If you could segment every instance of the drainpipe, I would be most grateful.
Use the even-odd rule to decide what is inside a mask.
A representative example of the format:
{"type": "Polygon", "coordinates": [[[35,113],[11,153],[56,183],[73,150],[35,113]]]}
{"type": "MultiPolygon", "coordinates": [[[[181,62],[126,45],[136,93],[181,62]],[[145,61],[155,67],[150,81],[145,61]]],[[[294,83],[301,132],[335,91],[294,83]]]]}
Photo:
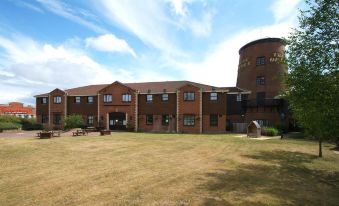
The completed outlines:
{"type": "Polygon", "coordinates": [[[199,98],[200,104],[200,112],[199,110],[200,116],[199,114],[200,118],[200,133],[204,132],[203,131],[203,123],[202,108],[202,87],[200,90],[200,100],[199,98]]]}
{"type": "Polygon", "coordinates": [[[135,132],[139,131],[138,130],[138,91],[135,91],[135,132]]]}
{"type": "Polygon", "coordinates": [[[177,105],[176,118],[176,128],[178,134],[179,132],[179,110],[180,112],[179,107],[179,100],[180,92],[178,89],[176,93],[177,100],[176,107],[177,105]]]}
{"type": "Polygon", "coordinates": [[[97,96],[97,126],[100,127],[100,105],[99,107],[100,103],[100,93],[98,93],[97,96]]]}
{"type": "Polygon", "coordinates": [[[48,124],[50,128],[51,126],[51,96],[52,95],[48,94],[48,113],[49,111],[48,116],[48,124]]]}

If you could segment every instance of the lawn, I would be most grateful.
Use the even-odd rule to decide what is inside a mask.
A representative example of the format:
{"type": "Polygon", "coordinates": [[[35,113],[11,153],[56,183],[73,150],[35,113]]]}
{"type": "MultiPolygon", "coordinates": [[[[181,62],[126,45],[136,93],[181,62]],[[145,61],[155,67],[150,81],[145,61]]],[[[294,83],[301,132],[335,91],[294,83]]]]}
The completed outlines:
{"type": "Polygon", "coordinates": [[[44,140],[32,138],[0,138],[0,205],[153,205],[339,205],[339,155],[330,150],[331,145],[324,144],[324,159],[317,158],[317,143],[303,140],[256,140],[228,135],[188,135],[166,134],[122,133],[114,133],[110,136],[100,137],[63,137],[44,140]]]}

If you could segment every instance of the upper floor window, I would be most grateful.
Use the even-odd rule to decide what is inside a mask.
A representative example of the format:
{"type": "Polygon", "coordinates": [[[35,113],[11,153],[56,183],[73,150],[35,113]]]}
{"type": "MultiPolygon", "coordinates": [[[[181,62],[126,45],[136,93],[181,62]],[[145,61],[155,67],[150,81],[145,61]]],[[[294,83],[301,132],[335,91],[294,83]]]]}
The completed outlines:
{"type": "Polygon", "coordinates": [[[265,83],[265,77],[263,76],[257,76],[256,79],[256,85],[264,85],[265,83]]]}
{"type": "Polygon", "coordinates": [[[131,94],[122,94],[122,101],[125,102],[131,102],[131,94]]]}
{"type": "Polygon", "coordinates": [[[148,102],[152,102],[153,100],[153,95],[152,94],[148,94],[146,97],[146,101],[148,102]]]}
{"type": "Polygon", "coordinates": [[[194,126],[195,124],[195,115],[184,115],[184,125],[187,126],[194,126]]]}
{"type": "Polygon", "coordinates": [[[169,97],[169,95],[167,94],[162,94],[162,101],[168,101],[169,97]]]}
{"type": "Polygon", "coordinates": [[[210,99],[211,101],[215,101],[218,100],[218,94],[216,92],[212,92],[211,94],[210,92],[210,99]]]}
{"type": "Polygon", "coordinates": [[[54,103],[59,104],[61,103],[61,96],[54,96],[53,100],[54,98],[54,103]]]}
{"type": "Polygon", "coordinates": [[[87,103],[93,103],[94,99],[94,97],[92,96],[88,96],[87,99],[87,103]]]}
{"type": "Polygon", "coordinates": [[[242,101],[242,95],[241,94],[237,94],[236,100],[239,102],[240,101],[242,101]]]}
{"type": "Polygon", "coordinates": [[[81,101],[81,97],[80,96],[76,96],[74,100],[76,104],[77,103],[80,103],[81,101]]]}
{"type": "Polygon", "coordinates": [[[256,60],[256,65],[265,65],[266,63],[265,57],[263,56],[261,57],[257,57],[256,60]]]}
{"type": "Polygon", "coordinates": [[[153,123],[153,115],[146,115],[146,124],[148,125],[152,125],[153,123]]]}
{"type": "Polygon", "coordinates": [[[107,102],[112,102],[112,95],[108,94],[105,94],[104,97],[104,102],[109,103],[107,102]]]}
{"type": "Polygon", "coordinates": [[[193,92],[185,92],[184,95],[184,101],[194,101],[195,99],[195,93],[193,92]]]}
{"type": "Polygon", "coordinates": [[[47,104],[47,97],[42,97],[41,100],[41,104],[47,104]]]}

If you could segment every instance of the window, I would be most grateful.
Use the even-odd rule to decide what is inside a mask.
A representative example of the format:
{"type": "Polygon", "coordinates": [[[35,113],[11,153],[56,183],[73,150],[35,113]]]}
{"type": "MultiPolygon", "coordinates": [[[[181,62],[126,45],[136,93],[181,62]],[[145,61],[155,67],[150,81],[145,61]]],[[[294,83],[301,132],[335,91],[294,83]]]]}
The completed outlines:
{"type": "Polygon", "coordinates": [[[162,115],[162,125],[166,126],[169,125],[169,115],[162,115]]]}
{"type": "Polygon", "coordinates": [[[41,115],[41,123],[43,124],[48,123],[48,115],[41,115]]]}
{"type": "Polygon", "coordinates": [[[218,126],[218,115],[216,114],[211,114],[210,117],[210,126],[218,126]]]}
{"type": "Polygon", "coordinates": [[[257,57],[256,61],[256,65],[265,65],[266,63],[265,57],[257,57]]]}
{"type": "Polygon", "coordinates": [[[105,95],[104,96],[104,101],[105,103],[112,102],[112,95],[108,94],[107,94],[105,95]]]}
{"type": "Polygon", "coordinates": [[[211,94],[210,92],[210,99],[211,101],[215,101],[218,100],[218,94],[216,92],[212,92],[211,94]]]}
{"type": "Polygon", "coordinates": [[[47,104],[47,97],[42,97],[41,100],[41,104],[47,104]]]}
{"type": "Polygon", "coordinates": [[[94,99],[94,97],[92,96],[88,96],[87,99],[87,103],[93,103],[94,99]]]}
{"type": "Polygon", "coordinates": [[[122,94],[122,101],[125,102],[131,102],[131,94],[122,94]]]}
{"type": "Polygon", "coordinates": [[[60,104],[61,102],[61,96],[54,96],[54,103],[56,104],[60,104]]]}
{"type": "Polygon", "coordinates": [[[56,125],[60,125],[61,123],[61,114],[59,113],[54,113],[53,116],[53,123],[56,125]]]}
{"type": "Polygon", "coordinates": [[[241,94],[237,94],[236,100],[238,101],[238,102],[242,100],[242,98],[241,94]]]}
{"type": "Polygon", "coordinates": [[[152,94],[148,94],[146,97],[146,101],[148,102],[152,102],[153,100],[153,95],[152,94]]]}
{"type": "Polygon", "coordinates": [[[256,85],[264,85],[265,83],[265,77],[263,76],[257,76],[256,79],[256,85]]]}
{"type": "Polygon", "coordinates": [[[148,125],[152,125],[153,123],[153,115],[146,115],[146,124],[148,125]]]}
{"type": "Polygon", "coordinates": [[[184,126],[194,126],[195,124],[195,115],[184,115],[184,126]]]}
{"type": "Polygon", "coordinates": [[[76,96],[74,100],[75,103],[80,103],[81,101],[81,97],[80,96],[76,96]]]}
{"type": "Polygon", "coordinates": [[[195,97],[195,93],[193,92],[185,92],[184,95],[184,101],[194,101],[195,97]]]}
{"type": "Polygon", "coordinates": [[[258,123],[261,127],[268,126],[269,126],[268,121],[268,120],[261,119],[259,120],[254,120],[258,122],[258,123]]]}
{"type": "Polygon", "coordinates": [[[87,124],[89,125],[93,125],[94,123],[94,116],[93,115],[89,115],[87,118],[87,124]]]}
{"type": "Polygon", "coordinates": [[[162,94],[162,101],[168,101],[169,97],[169,95],[167,94],[162,94]]]}

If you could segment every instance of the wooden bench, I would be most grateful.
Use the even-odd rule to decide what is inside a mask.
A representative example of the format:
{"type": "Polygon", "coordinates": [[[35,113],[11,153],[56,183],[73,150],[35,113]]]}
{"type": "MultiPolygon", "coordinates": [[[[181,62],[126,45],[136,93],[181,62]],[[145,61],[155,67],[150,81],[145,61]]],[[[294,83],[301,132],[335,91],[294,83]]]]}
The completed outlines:
{"type": "Polygon", "coordinates": [[[89,133],[84,130],[78,130],[74,132],[73,131],[73,136],[84,136],[88,134],[86,133],[89,133]]]}
{"type": "Polygon", "coordinates": [[[84,130],[88,133],[91,132],[95,132],[98,130],[94,127],[88,127],[84,130]]]}
{"type": "Polygon", "coordinates": [[[39,139],[45,139],[53,137],[53,133],[48,131],[49,132],[41,132],[37,133],[37,136],[41,138],[39,139]]]}
{"type": "Polygon", "coordinates": [[[100,133],[101,136],[107,135],[111,135],[111,131],[109,130],[101,130],[100,133]]]}

